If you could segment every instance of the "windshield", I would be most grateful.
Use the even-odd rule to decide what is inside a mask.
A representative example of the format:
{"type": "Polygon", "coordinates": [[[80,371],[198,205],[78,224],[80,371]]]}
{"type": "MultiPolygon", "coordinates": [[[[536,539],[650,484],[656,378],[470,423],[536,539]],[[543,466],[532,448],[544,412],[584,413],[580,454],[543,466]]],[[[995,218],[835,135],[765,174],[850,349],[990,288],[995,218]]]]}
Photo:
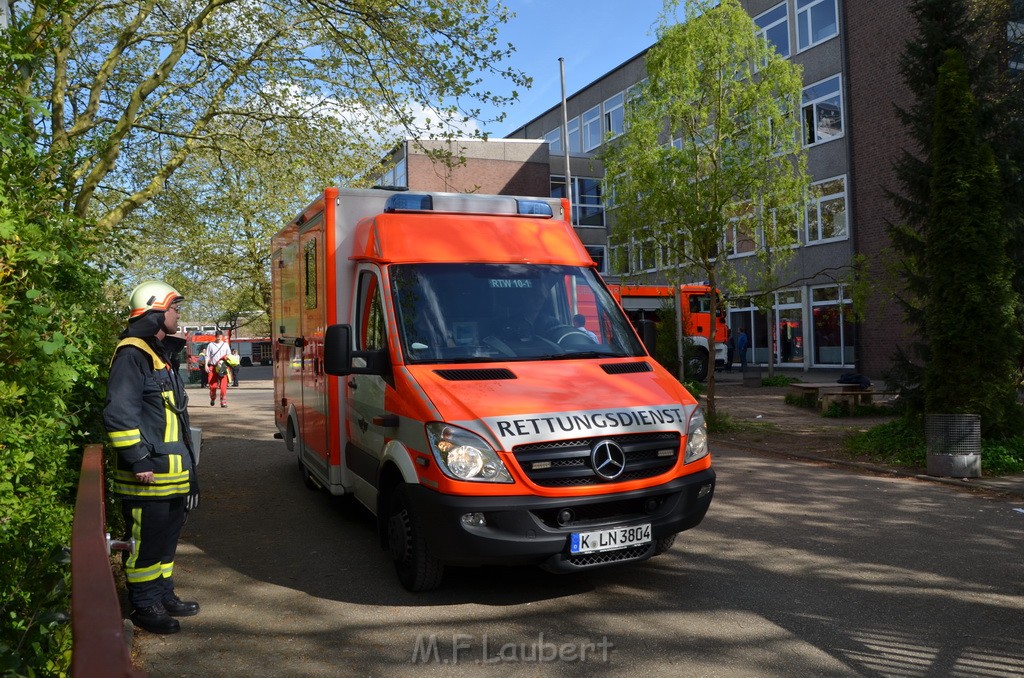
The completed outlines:
{"type": "Polygon", "coordinates": [[[577,357],[625,357],[646,355],[627,320],[591,269],[567,266],[520,264],[458,264],[400,264],[390,268],[390,280],[404,353],[408,363],[441,362],[478,362],[526,359],[561,359],[577,357]]]}

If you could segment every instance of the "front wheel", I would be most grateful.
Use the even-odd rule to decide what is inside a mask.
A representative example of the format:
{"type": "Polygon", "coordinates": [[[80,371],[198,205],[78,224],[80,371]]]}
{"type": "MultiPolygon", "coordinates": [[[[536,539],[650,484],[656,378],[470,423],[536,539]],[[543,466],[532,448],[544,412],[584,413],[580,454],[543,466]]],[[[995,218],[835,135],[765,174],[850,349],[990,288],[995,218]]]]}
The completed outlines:
{"type": "Polygon", "coordinates": [[[387,533],[389,548],[397,575],[403,587],[412,592],[426,591],[436,589],[441,583],[444,567],[442,563],[431,556],[424,536],[420,517],[413,510],[405,486],[399,485],[395,489],[391,498],[387,524],[387,533]]]}
{"type": "Polygon", "coordinates": [[[707,377],[708,371],[708,353],[703,347],[686,352],[686,368],[685,375],[686,379],[692,379],[703,382],[707,377]]]}
{"type": "Polygon", "coordinates": [[[656,556],[662,554],[670,549],[673,545],[677,536],[676,533],[656,540],[654,555],[656,556]]]}

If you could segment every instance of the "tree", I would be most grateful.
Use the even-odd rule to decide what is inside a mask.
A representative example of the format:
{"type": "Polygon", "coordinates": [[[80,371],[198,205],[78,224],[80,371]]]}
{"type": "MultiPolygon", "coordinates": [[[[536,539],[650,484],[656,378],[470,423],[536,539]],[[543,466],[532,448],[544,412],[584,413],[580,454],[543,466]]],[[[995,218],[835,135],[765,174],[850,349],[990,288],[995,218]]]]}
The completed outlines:
{"type": "Polygon", "coordinates": [[[934,282],[924,299],[925,328],[933,350],[924,375],[926,412],[981,414],[983,432],[1010,433],[1017,405],[1014,371],[1020,338],[1015,326],[1011,264],[1007,249],[1009,238],[1001,212],[1001,188],[994,153],[981,134],[978,118],[979,109],[970,91],[966,63],[958,50],[947,50],[935,90],[930,192],[932,198],[925,229],[925,276],[934,282]]]}
{"type": "MultiPolygon", "coordinates": [[[[895,293],[908,323],[919,331],[909,349],[897,351],[888,381],[902,383],[906,403],[912,412],[923,412],[925,372],[933,359],[925,309],[931,291],[946,280],[931,277],[942,270],[928,264],[928,221],[933,215],[933,167],[935,111],[939,71],[949,49],[956,49],[962,56],[977,111],[975,117],[979,137],[993,148],[998,170],[1000,219],[1010,238],[1008,247],[1014,263],[1014,285],[1018,296],[1024,292],[1024,182],[1021,175],[1024,160],[1024,81],[1006,71],[1011,46],[1006,38],[1010,6],[1006,0],[916,0],[909,5],[918,33],[908,40],[899,64],[905,82],[914,97],[912,105],[896,110],[913,143],[906,148],[895,167],[898,186],[889,192],[902,220],[889,226],[896,275],[903,286],[895,293]]],[[[1020,327],[1019,317],[1013,326],[1020,327]]]]}
{"type": "MultiPolygon", "coordinates": [[[[242,332],[251,336],[269,334],[270,290],[270,238],[327,184],[356,185],[367,168],[379,161],[384,149],[369,155],[355,151],[296,155],[295,148],[307,149],[327,141],[315,130],[296,125],[291,130],[257,128],[239,136],[259,137],[262,148],[234,147],[230,153],[198,151],[186,166],[177,172],[158,197],[125,220],[124,227],[137,235],[136,257],[125,269],[135,279],[165,276],[186,296],[187,318],[231,325],[241,316],[247,326],[242,332]]],[[[342,151],[345,139],[338,137],[331,144],[342,151]]]]}
{"type": "Polygon", "coordinates": [[[110,356],[120,320],[105,301],[103,273],[90,264],[108,244],[97,240],[85,224],[61,210],[62,195],[51,182],[39,179],[55,175],[54,159],[39,154],[26,113],[42,111],[41,103],[19,91],[18,70],[40,57],[56,36],[43,26],[32,45],[12,50],[5,34],[0,31],[0,563],[0,672],[4,675],[67,675],[72,637],[67,622],[69,579],[67,548],[70,540],[72,507],[83,444],[99,440],[105,378],[102,367],[110,356]]]}
{"type": "Polygon", "coordinates": [[[321,144],[308,149],[293,148],[294,155],[342,153],[393,138],[396,128],[418,135],[449,134],[480,115],[480,104],[504,105],[518,95],[480,91],[480,72],[498,72],[514,86],[529,85],[523,74],[500,67],[513,48],[496,46],[497,28],[510,17],[505,7],[487,0],[415,0],[405,3],[383,3],[372,0],[305,0],[255,3],[242,0],[122,0],[69,3],[38,0],[13,4],[12,31],[14,46],[32,46],[43,31],[56,27],[58,39],[46,57],[22,62],[17,86],[23,94],[33,94],[47,103],[46,117],[28,114],[26,120],[39,146],[60,160],[57,179],[64,188],[68,207],[77,217],[94,219],[101,232],[116,229],[125,218],[154,199],[198,151],[230,153],[240,145],[260,146],[261,138],[241,135],[260,125],[270,130],[300,121],[320,131],[342,130],[347,141],[340,149],[321,144]]]}
{"type": "MultiPolygon", "coordinates": [[[[612,193],[617,196],[615,242],[645,246],[665,254],[662,264],[670,284],[677,285],[687,276],[700,275],[713,288],[740,290],[744,283],[724,253],[742,246],[757,248],[765,266],[774,271],[785,262],[795,237],[797,212],[808,183],[795,110],[800,98],[801,80],[799,68],[777,54],[767,41],[756,36],[756,26],[736,0],[686,0],[686,23],[659,26],[657,43],[647,54],[648,81],[627,108],[627,130],[602,155],[612,193]]],[[[708,413],[714,415],[714,369],[708,369],[708,413]]],[[[712,337],[718,299],[711,295],[712,337]]]]}

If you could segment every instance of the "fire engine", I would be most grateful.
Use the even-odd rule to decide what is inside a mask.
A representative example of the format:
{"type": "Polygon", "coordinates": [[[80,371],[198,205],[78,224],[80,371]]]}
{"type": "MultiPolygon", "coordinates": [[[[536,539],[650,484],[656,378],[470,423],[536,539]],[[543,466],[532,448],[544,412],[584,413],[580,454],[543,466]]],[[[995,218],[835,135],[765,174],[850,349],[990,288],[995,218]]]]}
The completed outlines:
{"type": "MultiPolygon", "coordinates": [[[[688,353],[685,372],[687,377],[702,381],[708,376],[709,358],[713,351],[715,368],[724,367],[727,359],[727,343],[729,335],[727,324],[725,304],[719,293],[716,300],[716,318],[713,343],[711,339],[711,318],[710,309],[711,287],[705,284],[684,284],[679,287],[681,306],[681,323],[683,336],[687,338],[694,348],[688,353]]],[[[609,289],[634,323],[642,319],[653,319],[661,316],[667,304],[671,309],[674,294],[672,286],[654,285],[622,285],[610,284],[609,289]]]]}
{"type": "Polygon", "coordinates": [[[650,356],[567,220],[568,202],[558,199],[328,188],[272,239],[274,421],[307,486],[353,497],[375,516],[381,546],[389,551],[401,584],[418,592],[439,586],[445,566],[538,565],[558,573],[645,560],[670,548],[678,533],[700,524],[712,500],[715,482],[703,413],[695,399],[650,356]]]}

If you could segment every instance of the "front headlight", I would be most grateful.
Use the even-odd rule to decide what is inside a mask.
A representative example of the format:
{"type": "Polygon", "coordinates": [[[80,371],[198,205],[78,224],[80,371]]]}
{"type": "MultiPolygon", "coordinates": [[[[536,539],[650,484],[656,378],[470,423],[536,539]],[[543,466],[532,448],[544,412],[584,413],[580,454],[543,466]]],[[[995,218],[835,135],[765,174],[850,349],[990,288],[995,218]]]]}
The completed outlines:
{"type": "Polygon", "coordinates": [[[436,461],[443,472],[448,476],[458,480],[482,482],[509,483],[513,481],[504,464],[490,445],[479,436],[469,431],[441,423],[431,423],[426,426],[428,438],[436,461]]]}
{"type": "Polygon", "coordinates": [[[691,415],[688,426],[686,447],[684,459],[684,463],[689,463],[699,460],[708,454],[707,435],[707,428],[702,409],[697,407],[691,415]]]}

